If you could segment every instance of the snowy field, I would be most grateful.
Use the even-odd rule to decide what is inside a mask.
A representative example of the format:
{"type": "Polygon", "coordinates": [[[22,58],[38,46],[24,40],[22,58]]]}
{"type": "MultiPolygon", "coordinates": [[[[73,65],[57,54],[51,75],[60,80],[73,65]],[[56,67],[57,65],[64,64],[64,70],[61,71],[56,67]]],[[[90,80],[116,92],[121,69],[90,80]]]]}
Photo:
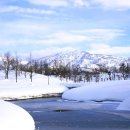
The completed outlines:
{"type": "MultiPolygon", "coordinates": [[[[95,83],[96,82],[88,83],[77,83],[61,81],[57,78],[51,77],[49,77],[49,86],[48,83],[48,77],[43,75],[35,74],[33,74],[33,79],[32,83],[31,81],[28,74],[26,78],[22,74],[19,78],[18,76],[18,81],[16,84],[15,77],[14,72],[13,72],[9,75],[9,79],[4,79],[4,73],[0,72],[0,99],[6,100],[23,99],[42,97],[46,95],[56,94],[60,94],[63,93],[62,98],[64,99],[76,101],[84,101],[82,102],[95,101],[99,102],[108,101],[119,101],[121,102],[117,108],[117,110],[125,110],[130,111],[130,80],[122,80],[110,81],[95,83]],[[73,88],[74,89],[68,89],[67,87],[73,88]]],[[[15,105],[1,100],[0,103],[0,129],[3,130],[7,130],[11,129],[16,130],[34,130],[35,125],[33,120],[31,116],[23,109],[15,105]]]]}
{"type": "Polygon", "coordinates": [[[35,74],[33,74],[33,79],[32,83],[29,77],[29,75],[28,73],[26,79],[22,74],[19,78],[18,76],[18,81],[16,84],[14,72],[11,72],[11,74],[9,74],[9,79],[4,79],[4,73],[0,73],[0,99],[8,100],[23,99],[32,98],[43,97],[49,95],[59,94],[62,93],[68,89],[62,85],[61,86],[61,82],[58,78],[50,77],[49,78],[49,86],[48,83],[48,77],[43,75],[35,74]]]}
{"type": "MultiPolygon", "coordinates": [[[[61,83],[60,80],[52,77],[49,78],[49,86],[48,83],[48,77],[42,75],[34,74],[33,77],[33,81],[32,83],[29,77],[29,75],[28,73],[26,79],[23,74],[19,78],[18,76],[18,81],[16,84],[14,72],[11,72],[9,75],[9,79],[4,79],[4,73],[0,72],[0,99],[7,100],[21,99],[34,98],[41,97],[45,95],[64,93],[63,92],[68,89],[67,88],[59,84],[61,83]]],[[[0,100],[0,130],[33,130],[35,129],[35,125],[33,120],[29,113],[27,112],[23,109],[15,105],[5,101],[0,100]]]]}

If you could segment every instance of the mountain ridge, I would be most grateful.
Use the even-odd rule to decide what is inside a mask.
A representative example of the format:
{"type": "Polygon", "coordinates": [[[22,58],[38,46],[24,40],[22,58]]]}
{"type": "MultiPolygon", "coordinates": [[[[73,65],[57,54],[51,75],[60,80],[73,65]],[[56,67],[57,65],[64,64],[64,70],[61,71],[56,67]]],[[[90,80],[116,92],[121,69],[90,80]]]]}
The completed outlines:
{"type": "Polygon", "coordinates": [[[92,54],[85,51],[73,50],[75,51],[65,51],[61,52],[48,56],[38,59],[39,61],[43,61],[47,63],[51,66],[54,66],[55,62],[59,62],[57,63],[62,64],[66,66],[66,65],[77,66],[81,68],[98,68],[99,66],[112,67],[120,67],[118,66],[122,63],[126,63],[130,62],[129,58],[120,57],[116,56],[101,54],[92,54]]]}

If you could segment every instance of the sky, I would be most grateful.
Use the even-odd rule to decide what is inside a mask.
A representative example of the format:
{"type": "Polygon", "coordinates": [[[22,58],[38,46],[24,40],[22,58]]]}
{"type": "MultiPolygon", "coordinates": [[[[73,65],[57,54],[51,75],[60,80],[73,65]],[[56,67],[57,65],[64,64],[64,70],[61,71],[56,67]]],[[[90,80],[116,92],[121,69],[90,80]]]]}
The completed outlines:
{"type": "Polygon", "coordinates": [[[84,51],[95,54],[105,54],[119,56],[130,57],[130,0],[0,0],[0,55],[1,55],[7,52],[16,53],[20,56],[26,57],[31,53],[34,58],[38,58],[58,52],[63,51],[79,50],[84,51]]]}

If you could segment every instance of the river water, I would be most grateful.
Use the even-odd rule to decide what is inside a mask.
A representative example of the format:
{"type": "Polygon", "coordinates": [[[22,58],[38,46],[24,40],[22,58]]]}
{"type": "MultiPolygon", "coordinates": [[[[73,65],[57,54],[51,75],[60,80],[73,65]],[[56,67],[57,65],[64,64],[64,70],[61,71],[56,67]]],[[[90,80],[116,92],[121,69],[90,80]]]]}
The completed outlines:
{"type": "Polygon", "coordinates": [[[70,101],[64,100],[58,97],[56,98],[44,98],[34,99],[24,100],[14,101],[12,102],[22,107],[30,113],[34,119],[36,124],[36,130],[130,130],[130,112],[128,111],[117,111],[116,108],[119,104],[119,102],[103,102],[105,103],[97,102],[82,102],[70,101]]]}

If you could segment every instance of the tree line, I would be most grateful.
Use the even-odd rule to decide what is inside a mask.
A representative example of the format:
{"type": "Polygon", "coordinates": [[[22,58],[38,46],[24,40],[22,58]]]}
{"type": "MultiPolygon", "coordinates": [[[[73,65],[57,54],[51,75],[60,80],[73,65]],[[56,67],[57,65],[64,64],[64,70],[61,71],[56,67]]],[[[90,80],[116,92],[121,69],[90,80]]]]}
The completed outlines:
{"type": "Polygon", "coordinates": [[[98,68],[92,69],[84,68],[80,68],[79,66],[67,64],[68,65],[64,65],[61,61],[55,60],[52,66],[45,60],[35,60],[33,59],[31,54],[29,55],[28,60],[26,64],[23,64],[21,59],[15,53],[15,56],[13,56],[8,52],[4,54],[2,58],[2,62],[0,66],[0,69],[4,71],[5,76],[5,80],[9,78],[9,72],[14,69],[16,82],[18,82],[18,76],[20,76],[20,74],[24,74],[25,78],[26,78],[28,72],[29,74],[31,83],[33,79],[33,73],[43,74],[44,75],[48,76],[48,85],[49,83],[49,77],[52,76],[52,75],[60,78],[60,80],[66,79],[66,81],[71,80],[75,81],[73,82],[78,82],[82,81],[87,82],[95,81],[96,82],[110,80],[120,80],[124,79],[125,80],[129,78],[130,76],[130,65],[127,63],[122,63],[119,68],[113,67],[106,67],[102,65],[97,65],[100,67],[98,68]],[[104,77],[105,76],[107,77],[104,77]]]}

